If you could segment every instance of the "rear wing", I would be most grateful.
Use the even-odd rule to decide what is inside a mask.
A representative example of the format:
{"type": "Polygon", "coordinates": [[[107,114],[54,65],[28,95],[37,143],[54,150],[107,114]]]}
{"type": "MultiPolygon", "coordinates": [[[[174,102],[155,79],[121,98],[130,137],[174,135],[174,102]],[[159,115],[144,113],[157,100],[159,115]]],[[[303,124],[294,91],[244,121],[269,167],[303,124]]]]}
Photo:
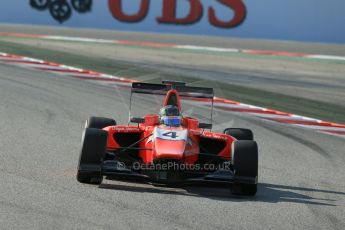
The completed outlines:
{"type": "Polygon", "coordinates": [[[153,94],[160,95],[166,95],[169,90],[174,89],[178,91],[180,96],[182,97],[201,98],[213,99],[214,97],[214,92],[213,88],[197,87],[188,86],[181,84],[158,84],[148,83],[134,82],[136,83],[132,83],[131,93],[153,94]]]}
{"type": "Polygon", "coordinates": [[[201,87],[186,86],[185,82],[167,81],[163,81],[162,84],[147,83],[137,82],[132,83],[130,99],[129,116],[129,124],[131,120],[132,97],[133,93],[141,94],[162,95],[167,95],[168,91],[173,89],[178,91],[180,97],[185,98],[189,98],[193,101],[193,98],[197,98],[201,100],[204,99],[208,100],[212,103],[211,106],[211,117],[209,127],[212,127],[213,114],[214,96],[214,92],[213,88],[201,87]]]}

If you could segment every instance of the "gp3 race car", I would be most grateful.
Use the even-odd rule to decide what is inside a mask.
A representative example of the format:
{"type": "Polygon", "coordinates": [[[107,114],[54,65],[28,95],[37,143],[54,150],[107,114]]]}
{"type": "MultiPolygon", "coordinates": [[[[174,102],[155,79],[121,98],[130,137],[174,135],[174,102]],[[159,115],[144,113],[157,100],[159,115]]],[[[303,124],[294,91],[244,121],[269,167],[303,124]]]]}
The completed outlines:
{"type": "Polygon", "coordinates": [[[163,81],[162,84],[140,83],[132,83],[130,105],[132,109],[132,98],[134,94],[139,94],[142,99],[144,95],[161,95],[164,99],[160,111],[153,114],[147,114],[142,117],[132,117],[130,108],[130,117],[128,125],[117,125],[115,119],[92,117],[87,120],[82,137],[82,144],[77,174],[77,180],[82,183],[91,184],[102,184],[103,177],[113,180],[145,182],[161,186],[177,186],[189,184],[219,185],[230,189],[233,194],[253,196],[257,193],[258,171],[258,145],[253,139],[252,130],[239,128],[226,128],[223,133],[212,132],[212,120],[214,93],[213,88],[191,87],[182,82],[168,81],[163,81]],[[197,118],[185,115],[182,111],[181,100],[186,100],[187,104],[200,103],[211,101],[211,123],[203,123],[197,118]]]}

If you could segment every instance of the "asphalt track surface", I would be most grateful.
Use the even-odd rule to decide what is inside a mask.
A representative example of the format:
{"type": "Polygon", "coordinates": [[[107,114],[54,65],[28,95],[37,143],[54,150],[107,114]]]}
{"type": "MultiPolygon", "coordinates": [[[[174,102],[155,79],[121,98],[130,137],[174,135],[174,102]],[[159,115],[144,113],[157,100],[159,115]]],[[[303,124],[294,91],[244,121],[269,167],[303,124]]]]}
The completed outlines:
{"type": "MultiPolygon", "coordinates": [[[[254,198],[231,196],[228,189],[191,187],[183,188],[163,188],[140,184],[111,181],[105,180],[100,187],[80,184],[75,179],[81,136],[85,119],[91,115],[113,117],[120,123],[127,122],[128,102],[128,90],[111,88],[52,74],[18,68],[13,66],[0,64],[0,157],[0,217],[1,229],[345,229],[345,167],[344,138],[338,137],[261,120],[241,115],[217,112],[215,118],[218,131],[226,127],[247,127],[253,130],[260,148],[259,169],[259,190],[254,198]]],[[[143,99],[141,107],[149,106],[150,102],[143,99]]]]}

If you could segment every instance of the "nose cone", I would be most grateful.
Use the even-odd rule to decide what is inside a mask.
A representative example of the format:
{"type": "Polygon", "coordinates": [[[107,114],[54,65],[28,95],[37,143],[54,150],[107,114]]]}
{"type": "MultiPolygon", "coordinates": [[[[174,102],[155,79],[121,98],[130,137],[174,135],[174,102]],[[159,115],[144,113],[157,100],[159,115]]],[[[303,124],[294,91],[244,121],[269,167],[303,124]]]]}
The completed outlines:
{"type": "Polygon", "coordinates": [[[154,147],[155,153],[157,159],[166,158],[178,160],[180,160],[183,158],[185,150],[186,142],[183,140],[174,141],[168,140],[156,139],[154,147]]]}
{"type": "Polygon", "coordinates": [[[188,137],[188,132],[186,129],[180,128],[155,128],[154,133],[154,138],[153,136],[154,142],[154,154],[156,159],[167,158],[179,160],[183,158],[186,146],[187,139],[188,137]]]}

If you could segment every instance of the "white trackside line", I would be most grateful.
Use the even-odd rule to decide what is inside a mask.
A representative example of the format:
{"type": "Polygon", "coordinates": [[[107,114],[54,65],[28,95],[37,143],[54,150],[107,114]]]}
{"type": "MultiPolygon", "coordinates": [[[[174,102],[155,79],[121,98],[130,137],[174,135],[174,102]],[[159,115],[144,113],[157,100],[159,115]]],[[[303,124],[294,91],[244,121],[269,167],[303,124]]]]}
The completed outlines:
{"type": "Polygon", "coordinates": [[[184,45],[175,45],[177,46],[173,46],[173,48],[181,49],[192,50],[209,51],[218,52],[234,52],[232,53],[240,52],[240,50],[239,49],[227,48],[209,47],[200,46],[184,45]]]}
{"type": "Polygon", "coordinates": [[[334,60],[345,61],[345,57],[341,56],[337,56],[323,55],[308,55],[304,57],[307,57],[305,58],[319,59],[330,60],[334,60]]]}
{"type": "Polygon", "coordinates": [[[259,107],[246,104],[229,104],[222,102],[224,103],[220,102],[218,102],[214,103],[214,106],[217,107],[233,109],[246,109],[267,111],[271,111],[270,110],[262,107],[259,107]]]}
{"type": "Polygon", "coordinates": [[[77,37],[73,37],[55,36],[44,36],[41,38],[44,38],[50,40],[68,41],[86,42],[93,43],[104,43],[109,44],[114,43],[114,40],[99,39],[87,38],[77,37]]]}
{"type": "MultiPolygon", "coordinates": [[[[304,120],[306,120],[302,117],[295,117],[286,115],[272,114],[261,114],[258,113],[254,115],[262,118],[277,119],[286,119],[299,121],[304,120]]],[[[252,114],[254,114],[253,112],[252,114]]]]}
{"type": "Polygon", "coordinates": [[[47,70],[50,72],[53,72],[59,74],[65,75],[67,74],[74,77],[92,78],[101,77],[100,75],[96,74],[91,74],[75,73],[71,73],[59,72],[51,71],[47,70]]]}
{"type": "Polygon", "coordinates": [[[301,127],[306,128],[313,129],[321,131],[327,130],[334,131],[344,131],[345,133],[345,128],[337,127],[321,126],[307,125],[297,124],[295,125],[301,127]]]}
{"type": "Polygon", "coordinates": [[[51,68],[51,66],[52,65],[45,65],[47,66],[42,66],[39,68],[43,71],[50,71],[50,69],[53,69],[51,71],[57,70],[59,70],[59,69],[63,71],[63,70],[70,71],[75,71],[75,73],[81,72],[79,73],[84,73],[85,70],[82,69],[69,66],[62,65],[58,66],[56,67],[58,68],[51,68]]]}
{"type": "Polygon", "coordinates": [[[64,69],[59,66],[49,65],[40,64],[24,63],[10,63],[13,64],[22,65],[23,67],[34,68],[32,69],[46,68],[55,69],[59,70],[57,69],[64,69]]]}
{"type": "Polygon", "coordinates": [[[345,135],[343,134],[339,134],[332,132],[334,131],[320,130],[316,130],[317,132],[324,133],[335,136],[340,137],[345,139],[345,135]]]}

